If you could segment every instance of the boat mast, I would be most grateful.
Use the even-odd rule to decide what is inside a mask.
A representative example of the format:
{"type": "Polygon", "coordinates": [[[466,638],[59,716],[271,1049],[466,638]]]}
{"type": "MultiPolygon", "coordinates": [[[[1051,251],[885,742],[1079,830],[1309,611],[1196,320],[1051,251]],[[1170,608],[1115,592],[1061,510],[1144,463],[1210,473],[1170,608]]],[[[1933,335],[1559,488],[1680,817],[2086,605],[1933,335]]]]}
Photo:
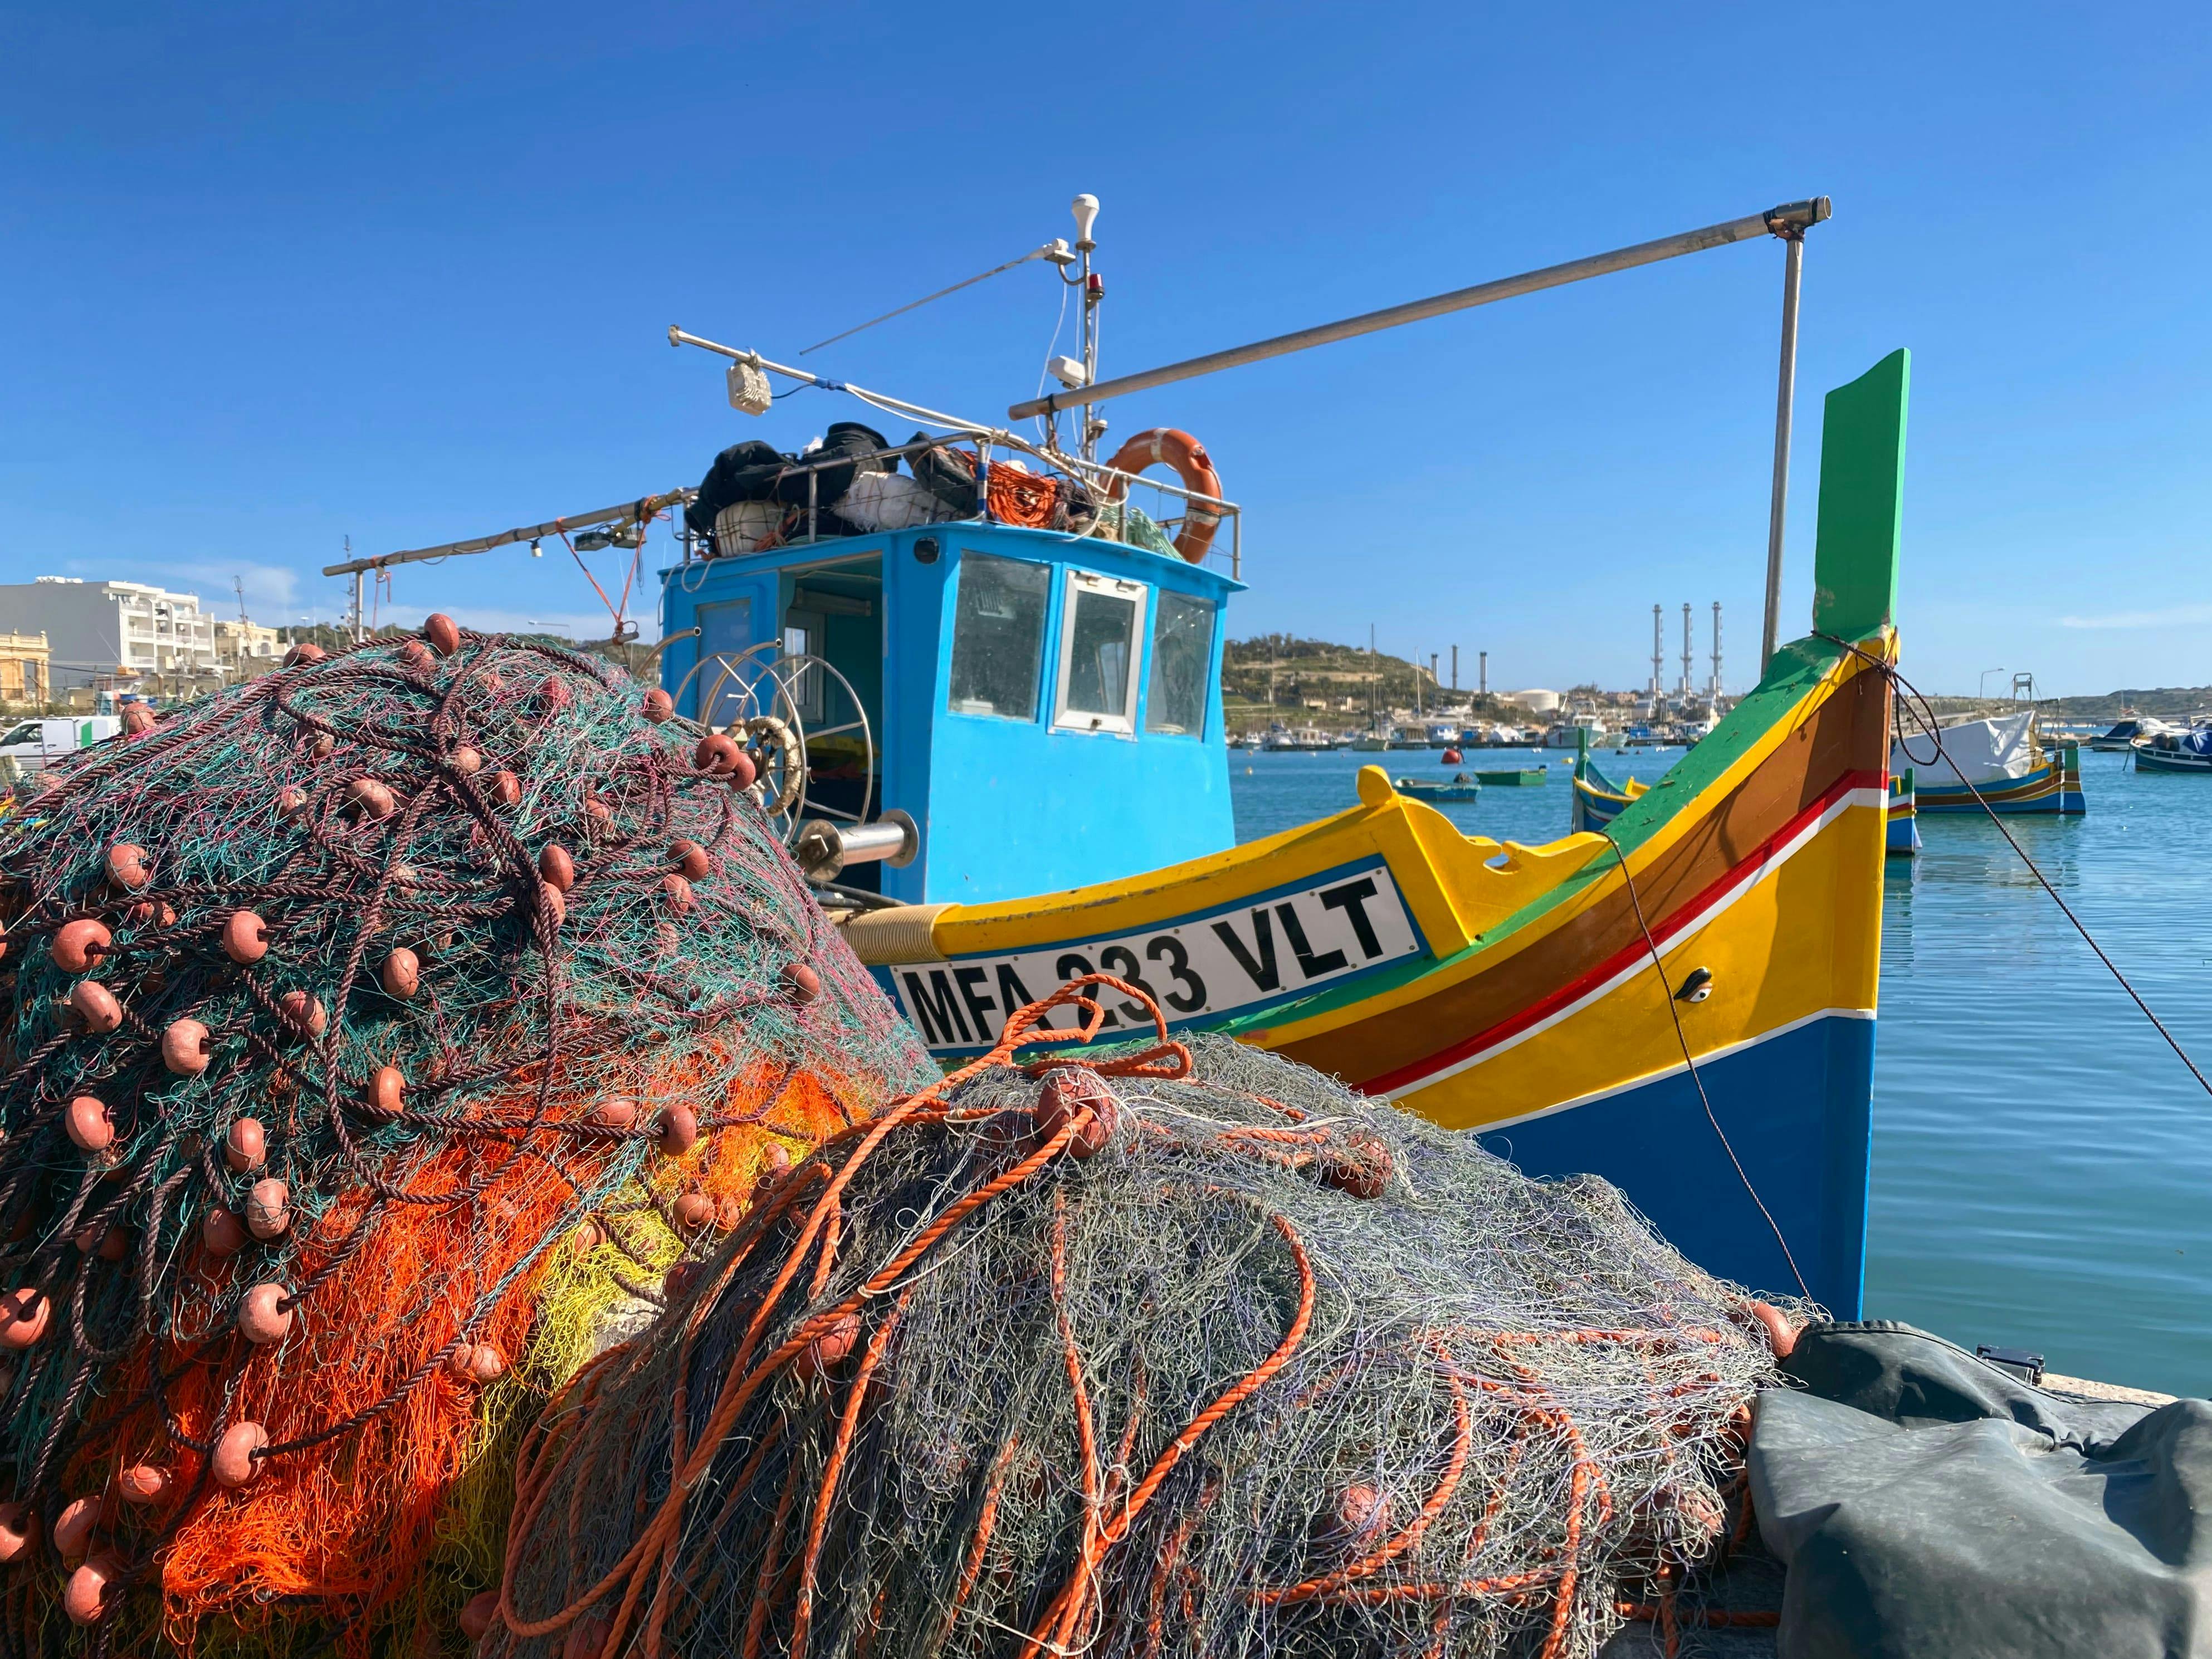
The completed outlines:
{"type": "MultiPolygon", "coordinates": [[[[1021,420],[1081,405],[1085,423],[1085,455],[1089,458],[1092,408],[1110,398],[1305,349],[1763,235],[1778,236],[1786,245],[1783,325],[1773,485],[1771,501],[1763,670],[1774,648],[1778,629],[1803,239],[1806,229],[1832,216],[1831,199],[1824,196],[1782,205],[1741,218],[1385,308],[1105,381],[1090,376],[1081,387],[1052,392],[1009,407],[1009,418],[1021,420]]],[[[1086,353],[1095,349],[1095,301],[1085,251],[1086,353]]],[[[1088,242],[1088,226],[1078,198],[1079,228],[1088,242]]]]}
{"type": "MultiPolygon", "coordinates": [[[[1779,605],[1792,428],[1799,303],[1805,223],[1793,222],[1776,230],[1786,246],[1782,317],[1775,447],[1770,512],[1770,527],[1765,614],[1760,664],[1762,678],[1778,642],[1779,605]]],[[[1826,210],[1816,214],[1810,223],[1827,216],[1826,210]]],[[[1820,208],[1826,209],[1826,198],[1820,198],[1820,208]]]]}

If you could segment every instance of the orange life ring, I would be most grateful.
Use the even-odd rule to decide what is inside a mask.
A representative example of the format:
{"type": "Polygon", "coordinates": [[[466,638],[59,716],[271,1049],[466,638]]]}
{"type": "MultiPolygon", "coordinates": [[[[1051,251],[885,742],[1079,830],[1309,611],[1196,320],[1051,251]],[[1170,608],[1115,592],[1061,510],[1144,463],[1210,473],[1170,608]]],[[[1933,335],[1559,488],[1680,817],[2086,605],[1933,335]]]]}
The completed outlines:
{"type": "MultiPolygon", "coordinates": [[[[1221,482],[1203,445],[1190,434],[1175,428],[1153,428],[1131,437],[1106,465],[1117,472],[1139,473],[1150,465],[1164,463],[1174,468],[1185,489],[1219,501],[1221,482]]],[[[1220,520],[1219,515],[1187,502],[1182,527],[1174,544],[1178,554],[1193,565],[1204,562],[1220,520]]],[[[1109,481],[1107,500],[1119,502],[1127,494],[1127,480],[1116,477],[1109,481]]]]}

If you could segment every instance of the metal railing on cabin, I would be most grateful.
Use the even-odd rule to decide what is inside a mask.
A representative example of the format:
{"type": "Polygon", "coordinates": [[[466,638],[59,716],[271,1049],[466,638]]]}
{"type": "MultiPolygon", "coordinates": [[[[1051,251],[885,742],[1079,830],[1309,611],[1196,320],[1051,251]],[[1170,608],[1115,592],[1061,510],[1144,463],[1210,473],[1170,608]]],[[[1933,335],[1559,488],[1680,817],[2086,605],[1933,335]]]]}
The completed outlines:
{"type": "MultiPolygon", "coordinates": [[[[1146,514],[1170,541],[1193,507],[1213,515],[1228,527],[1227,549],[1220,548],[1218,532],[1205,558],[1226,561],[1231,579],[1241,580],[1241,509],[1237,504],[1159,479],[1034,447],[1003,433],[957,432],[863,453],[843,452],[811,461],[803,457],[781,470],[777,481],[802,473],[807,480],[805,506],[783,502],[802,514],[803,533],[779,537],[767,546],[720,554],[723,556],[741,556],[776,546],[811,544],[822,539],[822,514],[836,513],[836,504],[819,501],[820,474],[832,468],[856,469],[869,460],[890,462],[886,471],[896,473],[898,461],[943,448],[973,444],[976,453],[975,512],[963,517],[946,501],[945,523],[997,522],[988,503],[993,447],[1024,455],[1085,485],[1100,505],[1097,520],[1080,537],[1139,545],[1129,534],[1130,515],[1126,510],[1135,490],[1141,488],[1182,503],[1182,513],[1146,514]],[[1120,502],[1107,500],[1109,488],[1118,480],[1125,490],[1120,502]]],[[[699,537],[687,527],[683,537],[684,562],[716,556],[698,550],[699,537]]],[[[854,532],[832,529],[831,538],[854,532]]]]}

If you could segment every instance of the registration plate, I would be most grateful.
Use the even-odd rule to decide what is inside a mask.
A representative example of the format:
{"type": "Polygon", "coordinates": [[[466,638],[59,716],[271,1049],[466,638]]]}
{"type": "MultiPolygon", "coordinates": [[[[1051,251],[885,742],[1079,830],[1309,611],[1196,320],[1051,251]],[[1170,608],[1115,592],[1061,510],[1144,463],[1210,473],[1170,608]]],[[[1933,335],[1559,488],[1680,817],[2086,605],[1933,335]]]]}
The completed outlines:
{"type": "MultiPolygon", "coordinates": [[[[1173,1025],[1207,1024],[1290,1000],[1421,954],[1426,947],[1387,867],[1380,863],[1329,872],[1305,884],[1248,898],[1137,932],[1094,937],[1027,951],[964,956],[943,963],[898,964],[882,970],[902,1010],[933,1052],[950,1054],[984,1049],[995,1041],[1009,1015],[1075,976],[1092,972],[1108,973],[1147,992],[1173,1025]]],[[[1149,1015],[1133,999],[1105,999],[1104,1030],[1151,1029],[1149,1015]]],[[[1064,1030],[1078,1023],[1074,1010],[1056,1011],[1051,1024],[1064,1030]]]]}

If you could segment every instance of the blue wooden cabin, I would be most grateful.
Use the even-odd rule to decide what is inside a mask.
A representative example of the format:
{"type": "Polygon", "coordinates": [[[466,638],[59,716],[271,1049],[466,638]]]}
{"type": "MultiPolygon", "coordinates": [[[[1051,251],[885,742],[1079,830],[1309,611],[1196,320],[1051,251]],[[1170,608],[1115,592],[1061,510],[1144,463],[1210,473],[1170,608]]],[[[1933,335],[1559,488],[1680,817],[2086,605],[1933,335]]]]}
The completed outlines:
{"type": "MultiPolygon", "coordinates": [[[[813,798],[871,818],[902,809],[921,827],[919,855],[903,868],[855,864],[840,879],[905,902],[986,902],[1113,879],[1224,849],[1235,843],[1220,692],[1225,601],[1243,586],[1226,574],[1133,544],[975,520],[795,544],[758,553],[687,560],[662,572],[663,685],[678,697],[679,714],[721,724],[734,711],[726,689],[704,708],[724,658],[763,645],[825,659],[851,683],[880,751],[873,786],[814,761],[813,798]]],[[[843,690],[820,672],[799,676],[801,710],[810,730],[852,722],[843,690]]]]}

